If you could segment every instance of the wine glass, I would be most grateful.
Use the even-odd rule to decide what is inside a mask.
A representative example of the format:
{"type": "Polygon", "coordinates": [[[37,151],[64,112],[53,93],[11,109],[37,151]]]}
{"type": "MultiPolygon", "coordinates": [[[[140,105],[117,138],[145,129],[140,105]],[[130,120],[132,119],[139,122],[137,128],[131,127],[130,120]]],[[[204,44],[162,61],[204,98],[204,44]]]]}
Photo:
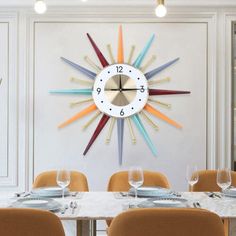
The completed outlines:
{"type": "Polygon", "coordinates": [[[197,183],[199,179],[198,170],[196,165],[187,165],[186,174],[186,178],[188,182],[188,183],[191,187],[190,186],[190,190],[191,192],[194,185],[195,184],[197,183]]]}
{"type": "Polygon", "coordinates": [[[134,188],[135,192],[135,202],[137,202],[137,188],[141,186],[143,184],[144,180],[143,171],[141,167],[131,167],[129,170],[128,177],[128,181],[130,185],[134,188]]]}
{"type": "Polygon", "coordinates": [[[231,184],[231,171],[229,169],[225,168],[221,169],[218,169],[217,172],[217,184],[222,190],[222,194],[231,184]]]}
{"type": "Polygon", "coordinates": [[[56,180],[58,185],[62,188],[62,197],[64,201],[64,193],[65,189],[70,183],[70,171],[62,169],[63,170],[58,170],[57,173],[57,180],[56,180]]]}

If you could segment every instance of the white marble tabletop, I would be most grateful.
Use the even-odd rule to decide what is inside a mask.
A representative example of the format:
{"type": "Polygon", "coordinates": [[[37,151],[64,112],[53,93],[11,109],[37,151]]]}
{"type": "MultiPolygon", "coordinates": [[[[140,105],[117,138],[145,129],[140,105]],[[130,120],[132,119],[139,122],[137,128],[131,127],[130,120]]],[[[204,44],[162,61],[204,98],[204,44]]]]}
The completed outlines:
{"type": "MultiPolygon", "coordinates": [[[[55,200],[59,202],[64,206],[67,204],[69,206],[71,201],[76,201],[78,206],[72,215],[72,209],[69,207],[64,214],[56,213],[63,221],[64,219],[71,220],[98,220],[111,219],[123,211],[128,209],[129,204],[133,202],[133,198],[127,197],[116,197],[116,194],[109,192],[85,192],[83,195],[77,198],[75,197],[66,197],[64,200],[60,198],[55,198],[55,200]]],[[[189,207],[193,207],[193,202],[199,202],[202,208],[214,212],[223,218],[229,218],[231,219],[236,218],[236,198],[212,198],[208,197],[205,193],[199,192],[183,192],[181,197],[187,199],[189,207]]],[[[0,207],[8,207],[17,199],[11,196],[0,196],[0,207]]],[[[138,201],[141,202],[147,200],[143,198],[139,198],[138,201]]]]}
{"type": "MultiPolygon", "coordinates": [[[[97,220],[111,219],[123,211],[127,210],[130,203],[132,203],[135,199],[128,197],[121,197],[117,198],[115,194],[111,192],[86,192],[81,199],[76,200],[78,208],[74,215],[70,215],[70,209],[66,214],[62,215],[59,212],[58,215],[61,219],[67,219],[90,220],[88,219],[97,220]]],[[[188,199],[188,207],[193,207],[193,202],[200,202],[201,208],[209,210],[216,213],[222,218],[236,218],[236,198],[228,198],[224,197],[220,199],[221,198],[212,198],[208,197],[205,193],[199,192],[185,192],[181,194],[181,198],[188,199]]],[[[68,203],[74,199],[66,198],[63,204],[68,203]]],[[[147,200],[143,198],[139,198],[138,201],[141,202],[147,200]]]]}

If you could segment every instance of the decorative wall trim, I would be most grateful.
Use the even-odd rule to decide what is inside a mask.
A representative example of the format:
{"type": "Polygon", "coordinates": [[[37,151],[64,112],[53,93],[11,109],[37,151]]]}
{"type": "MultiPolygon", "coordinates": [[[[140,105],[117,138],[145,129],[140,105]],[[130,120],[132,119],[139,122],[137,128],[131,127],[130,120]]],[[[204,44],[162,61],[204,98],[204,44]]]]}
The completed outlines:
{"type": "Polygon", "coordinates": [[[221,49],[219,52],[219,70],[218,75],[219,75],[218,79],[220,84],[218,88],[222,88],[219,94],[222,100],[219,101],[219,106],[221,106],[220,110],[223,111],[221,114],[218,114],[220,122],[219,123],[219,134],[220,142],[221,146],[219,146],[219,154],[223,163],[221,164],[230,168],[233,167],[233,152],[234,148],[233,141],[233,128],[234,130],[233,121],[233,115],[232,111],[233,101],[233,92],[235,93],[236,91],[233,91],[232,74],[232,39],[232,25],[236,20],[236,12],[230,11],[229,12],[225,12],[221,14],[222,21],[219,28],[221,37],[221,49]]]}
{"type": "MultiPolygon", "coordinates": [[[[90,6],[96,5],[103,6],[120,6],[124,5],[129,6],[148,5],[153,6],[156,4],[155,0],[136,0],[135,2],[132,0],[121,0],[117,1],[105,0],[100,0],[98,4],[98,0],[90,0],[87,2],[68,0],[50,0],[49,5],[50,6],[85,6],[83,5],[90,6]]],[[[190,7],[198,6],[209,6],[213,7],[218,6],[236,6],[236,4],[234,0],[223,0],[225,1],[219,0],[168,0],[166,4],[169,6],[192,6],[190,7]]],[[[2,6],[30,6],[33,4],[31,0],[20,0],[22,1],[14,0],[10,0],[6,1],[1,1],[0,4],[2,6]]]]}
{"type": "Polygon", "coordinates": [[[16,14],[4,15],[0,15],[0,22],[6,22],[8,25],[8,52],[7,65],[8,69],[7,74],[3,81],[7,81],[8,85],[8,93],[7,97],[1,99],[8,104],[7,129],[7,154],[6,152],[7,158],[7,176],[0,176],[0,186],[9,187],[16,187],[18,183],[18,122],[18,93],[17,70],[17,21],[16,14]]]}

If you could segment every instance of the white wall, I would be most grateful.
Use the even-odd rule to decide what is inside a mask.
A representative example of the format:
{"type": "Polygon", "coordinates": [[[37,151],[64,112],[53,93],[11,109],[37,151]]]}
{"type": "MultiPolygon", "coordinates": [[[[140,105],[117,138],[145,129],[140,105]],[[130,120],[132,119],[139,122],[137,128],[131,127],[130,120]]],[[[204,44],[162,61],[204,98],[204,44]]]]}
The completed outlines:
{"type": "MultiPolygon", "coordinates": [[[[192,94],[188,96],[182,96],[168,97],[162,100],[172,103],[173,107],[170,111],[162,109],[166,114],[182,123],[184,128],[180,131],[159,121],[161,130],[157,133],[147,126],[150,135],[158,149],[159,155],[155,160],[136,130],[138,141],[137,147],[132,147],[128,137],[125,141],[124,156],[124,169],[135,163],[134,157],[140,152],[136,162],[146,168],[164,172],[170,179],[174,188],[179,189],[185,189],[184,173],[186,164],[190,162],[197,162],[201,168],[215,168],[220,161],[226,165],[230,165],[230,108],[228,108],[231,84],[225,69],[229,69],[229,58],[227,61],[223,50],[229,50],[226,41],[230,35],[228,28],[233,14],[217,9],[185,9],[171,8],[169,15],[165,19],[159,20],[152,15],[151,8],[107,7],[96,9],[91,7],[81,9],[68,9],[62,13],[61,9],[56,9],[43,16],[36,16],[28,10],[8,9],[2,12],[7,22],[16,21],[10,28],[15,34],[10,49],[17,54],[18,60],[9,60],[9,66],[16,68],[13,78],[18,81],[14,83],[16,91],[10,91],[12,97],[17,96],[18,104],[15,104],[15,110],[10,110],[10,117],[17,117],[14,112],[19,111],[17,127],[14,129],[17,142],[10,156],[12,160],[13,175],[16,181],[16,186],[12,190],[21,189],[30,186],[35,175],[46,169],[57,168],[62,165],[84,171],[88,175],[92,191],[105,189],[108,176],[114,171],[119,169],[116,156],[117,151],[116,136],[114,131],[111,145],[107,147],[103,144],[106,132],[101,135],[88,154],[86,159],[82,160],[81,154],[95,127],[95,123],[83,135],[80,127],[87,119],[82,120],[60,132],[56,128],[57,123],[74,114],[74,110],[68,108],[69,99],[62,96],[50,96],[47,91],[52,88],[64,88],[70,85],[67,79],[74,71],[61,63],[58,57],[62,55],[71,57],[85,65],[82,59],[87,52],[91,58],[95,58],[90,46],[85,38],[81,38],[81,48],[76,45],[77,37],[82,37],[87,29],[96,39],[104,51],[105,44],[111,42],[116,48],[117,28],[116,22],[123,23],[125,41],[128,45],[135,44],[140,48],[146,42],[146,37],[138,37],[137,25],[149,34],[155,32],[158,36],[151,49],[156,51],[158,57],[155,66],[175,56],[180,56],[181,60],[166,73],[171,76],[172,80],[169,84],[163,85],[163,88],[191,90],[192,94]],[[221,61],[225,61],[228,66],[224,67],[221,61]],[[104,32],[101,36],[98,25],[104,32]],[[223,37],[226,29],[227,38],[223,37]],[[195,114],[192,119],[188,118],[195,114]],[[97,153],[103,154],[98,157],[97,153]]],[[[2,163],[6,160],[7,155],[3,154],[2,163]]],[[[7,96],[1,101],[7,102],[7,96]]],[[[13,143],[8,139],[8,145],[13,143]]]]}
{"type": "Polygon", "coordinates": [[[106,43],[111,43],[116,56],[117,48],[117,37],[119,24],[115,23],[49,22],[35,23],[34,62],[34,124],[34,175],[51,168],[58,168],[62,163],[70,168],[76,168],[86,173],[92,190],[105,190],[110,175],[120,169],[127,169],[132,165],[140,165],[145,169],[159,171],[166,174],[175,189],[185,189],[186,185],[185,176],[185,169],[187,164],[194,163],[201,169],[206,169],[206,159],[207,93],[206,87],[207,81],[207,23],[178,23],[174,22],[164,23],[123,23],[123,28],[126,57],[132,45],[136,45],[135,58],[150,36],[155,33],[156,37],[144,63],[153,55],[157,55],[157,60],[148,70],[180,56],[180,61],[154,78],[159,79],[171,76],[172,82],[155,86],[156,87],[166,89],[186,90],[191,91],[191,95],[162,96],[155,99],[172,104],[172,109],[167,109],[150,103],[162,112],[183,125],[183,129],[177,129],[156,118],[151,117],[161,127],[157,133],[151,126],[142,119],[152,140],[158,151],[158,156],[154,158],[138,130],[134,129],[137,140],[137,145],[133,145],[130,138],[129,129],[126,122],[125,125],[123,166],[119,167],[118,161],[117,138],[116,125],[112,137],[111,145],[105,145],[105,139],[109,128],[109,124],[97,139],[91,149],[85,157],[81,156],[98,123],[97,119],[86,131],[82,131],[82,126],[91,116],[81,119],[65,128],[58,131],[57,125],[89,105],[85,104],[71,109],[69,102],[84,99],[84,96],[55,96],[49,94],[50,90],[58,88],[84,88],[89,87],[71,83],[69,79],[75,77],[87,80],[87,78],[61,61],[59,56],[64,56],[90,69],[83,59],[84,55],[87,55],[99,64],[86,36],[86,32],[90,32],[108,59],[109,57],[106,48],[106,43]]]}

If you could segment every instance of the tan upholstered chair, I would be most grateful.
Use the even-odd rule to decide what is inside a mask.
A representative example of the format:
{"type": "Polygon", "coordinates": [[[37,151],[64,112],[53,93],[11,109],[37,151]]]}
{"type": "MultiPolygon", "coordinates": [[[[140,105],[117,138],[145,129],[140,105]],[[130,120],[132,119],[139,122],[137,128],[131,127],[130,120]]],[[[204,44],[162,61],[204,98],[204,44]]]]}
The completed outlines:
{"type": "MultiPolygon", "coordinates": [[[[71,171],[71,179],[70,184],[68,187],[70,191],[89,191],[87,180],[86,176],[83,174],[79,172],[75,171],[71,171]]],[[[56,178],[57,176],[57,171],[49,171],[41,173],[37,176],[33,184],[33,188],[44,187],[53,186],[57,186],[56,178]]]]}
{"type": "MultiPolygon", "coordinates": [[[[116,192],[123,191],[128,191],[130,188],[130,186],[128,182],[128,171],[123,171],[115,173],[111,176],[108,185],[108,191],[118,191],[116,192]]],[[[170,186],[168,181],[166,177],[162,174],[158,172],[146,171],[144,171],[144,182],[143,186],[157,186],[166,188],[170,188],[170,186]]]]}
{"type": "Polygon", "coordinates": [[[113,219],[108,231],[108,236],[224,236],[224,230],[222,222],[219,216],[211,212],[199,209],[183,208],[161,208],[157,209],[136,209],[127,211],[122,213],[113,219]]]}
{"type": "MultiPolygon", "coordinates": [[[[221,190],[217,184],[217,170],[200,170],[202,171],[198,171],[199,177],[199,179],[198,182],[189,190],[201,192],[208,191],[208,192],[221,191],[221,190]]],[[[236,172],[232,171],[231,170],[232,184],[234,186],[236,186],[236,172]]]]}
{"type": "Polygon", "coordinates": [[[37,210],[33,209],[19,209],[9,208],[7,209],[0,209],[0,235],[5,236],[54,236],[52,235],[59,236],[64,236],[65,234],[60,219],[54,214],[48,211],[37,210]]]}

